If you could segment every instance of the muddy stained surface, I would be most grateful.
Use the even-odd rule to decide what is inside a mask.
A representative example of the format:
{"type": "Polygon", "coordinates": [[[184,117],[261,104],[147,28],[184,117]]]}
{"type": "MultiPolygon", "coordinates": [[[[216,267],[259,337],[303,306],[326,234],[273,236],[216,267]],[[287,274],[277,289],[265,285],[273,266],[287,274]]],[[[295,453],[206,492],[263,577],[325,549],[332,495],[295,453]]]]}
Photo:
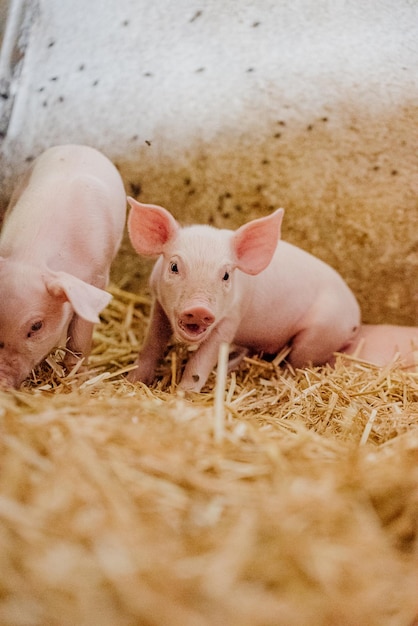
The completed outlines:
{"type": "MultiPolygon", "coordinates": [[[[273,127],[239,133],[221,134],[212,144],[204,145],[197,141],[184,151],[178,150],[173,155],[157,152],[155,145],[164,146],[164,137],[157,138],[151,146],[146,145],[116,160],[125,182],[126,192],[141,201],[165,206],[182,223],[203,222],[219,227],[235,228],[250,219],[267,214],[280,206],[286,208],[281,237],[321,258],[341,273],[359,299],[365,322],[416,325],[418,320],[418,185],[411,171],[418,171],[418,156],[412,150],[412,142],[418,139],[413,123],[418,117],[416,107],[412,106],[394,112],[386,118],[345,113],[345,124],[334,124],[332,116],[321,114],[305,127],[284,118],[278,119],[273,127]]],[[[143,290],[152,262],[136,257],[126,237],[113,270],[114,278],[128,288],[143,290]]]]}
{"type": "MultiPolygon", "coordinates": [[[[342,274],[358,296],[366,323],[418,324],[418,155],[416,9],[405,0],[392,9],[390,3],[377,14],[372,8],[347,4],[337,10],[302,2],[297,9],[290,3],[240,3],[240,8],[184,2],[171,12],[169,0],[161,0],[138,11],[137,1],[125,0],[100,7],[100,29],[97,23],[99,2],[91,0],[88,11],[81,0],[70,4],[45,3],[39,11],[27,12],[15,34],[15,45],[22,55],[22,65],[10,59],[13,80],[0,100],[0,121],[7,114],[0,145],[0,208],[4,208],[20,173],[41,151],[56,143],[86,143],[100,149],[119,166],[128,194],[146,202],[162,204],[183,222],[203,222],[233,228],[250,219],[284,206],[283,237],[325,260],[342,274]]],[[[143,290],[150,263],[137,260],[126,240],[112,272],[118,284],[143,290]]]]}

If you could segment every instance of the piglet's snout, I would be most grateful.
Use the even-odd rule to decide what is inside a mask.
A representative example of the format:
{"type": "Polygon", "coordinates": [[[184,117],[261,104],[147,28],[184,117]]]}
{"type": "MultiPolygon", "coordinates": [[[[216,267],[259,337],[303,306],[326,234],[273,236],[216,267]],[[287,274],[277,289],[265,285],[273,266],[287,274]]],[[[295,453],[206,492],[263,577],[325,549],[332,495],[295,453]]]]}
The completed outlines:
{"type": "Polygon", "coordinates": [[[190,339],[199,338],[215,321],[215,316],[209,308],[203,305],[195,305],[184,310],[179,317],[179,327],[190,339]]]}
{"type": "Polygon", "coordinates": [[[0,390],[6,389],[9,388],[17,388],[19,383],[18,378],[17,376],[10,372],[6,371],[0,370],[0,390]]]}

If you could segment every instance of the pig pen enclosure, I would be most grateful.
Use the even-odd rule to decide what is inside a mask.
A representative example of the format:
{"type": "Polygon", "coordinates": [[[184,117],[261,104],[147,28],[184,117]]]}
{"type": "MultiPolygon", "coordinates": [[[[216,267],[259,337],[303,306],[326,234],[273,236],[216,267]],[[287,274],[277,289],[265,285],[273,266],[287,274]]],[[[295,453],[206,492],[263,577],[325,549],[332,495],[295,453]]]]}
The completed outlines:
{"type": "MultiPolygon", "coordinates": [[[[292,371],[281,354],[269,362],[260,357],[248,358],[224,382],[215,370],[201,393],[185,396],[175,390],[188,351],[172,343],[151,387],[125,380],[142,342],[151,308],[146,280],[151,266],[135,256],[126,238],[113,269],[110,290],[114,296],[96,328],[88,372],[61,370],[61,351],[54,352],[17,391],[0,391],[0,623],[5,626],[114,626],[147,625],[320,626],[339,625],[413,626],[418,620],[418,373],[404,371],[395,360],[382,369],[352,357],[339,356],[336,366],[292,371]]],[[[418,9],[413,3],[388,1],[368,5],[352,0],[331,7],[330,2],[221,2],[108,0],[20,2],[9,3],[0,64],[2,94],[0,164],[2,207],[6,205],[17,176],[44,148],[57,143],[86,143],[100,149],[119,166],[128,195],[167,207],[182,222],[206,222],[232,228],[281,206],[285,207],[284,238],[316,254],[337,269],[357,295],[366,322],[417,325],[418,232],[418,9]]]]}

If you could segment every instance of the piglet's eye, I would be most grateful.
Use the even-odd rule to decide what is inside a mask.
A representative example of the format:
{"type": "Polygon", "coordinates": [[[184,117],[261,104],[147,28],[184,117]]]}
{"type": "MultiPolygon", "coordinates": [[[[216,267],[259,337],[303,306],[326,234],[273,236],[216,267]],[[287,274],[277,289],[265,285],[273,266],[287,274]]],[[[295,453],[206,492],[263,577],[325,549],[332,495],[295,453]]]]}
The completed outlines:
{"type": "Polygon", "coordinates": [[[173,262],[170,265],[170,271],[175,274],[178,274],[178,267],[177,263],[173,262]]]}
{"type": "Polygon", "coordinates": [[[229,280],[230,276],[230,274],[226,271],[223,276],[223,281],[227,282],[229,280]]]}
{"type": "Polygon", "coordinates": [[[42,328],[43,324],[43,322],[41,321],[37,321],[31,325],[31,328],[27,335],[27,337],[31,337],[32,336],[42,328]]]}

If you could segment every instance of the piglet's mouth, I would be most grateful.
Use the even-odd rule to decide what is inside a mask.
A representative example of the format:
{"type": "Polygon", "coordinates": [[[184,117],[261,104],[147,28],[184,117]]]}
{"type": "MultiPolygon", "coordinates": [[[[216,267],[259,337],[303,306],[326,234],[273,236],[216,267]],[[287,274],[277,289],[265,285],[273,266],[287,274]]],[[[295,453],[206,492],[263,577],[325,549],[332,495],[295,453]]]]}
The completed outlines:
{"type": "Polygon", "coordinates": [[[186,323],[179,319],[178,324],[178,328],[180,332],[181,337],[190,341],[194,341],[198,342],[203,338],[207,331],[208,327],[200,324],[194,323],[186,323]]]}

